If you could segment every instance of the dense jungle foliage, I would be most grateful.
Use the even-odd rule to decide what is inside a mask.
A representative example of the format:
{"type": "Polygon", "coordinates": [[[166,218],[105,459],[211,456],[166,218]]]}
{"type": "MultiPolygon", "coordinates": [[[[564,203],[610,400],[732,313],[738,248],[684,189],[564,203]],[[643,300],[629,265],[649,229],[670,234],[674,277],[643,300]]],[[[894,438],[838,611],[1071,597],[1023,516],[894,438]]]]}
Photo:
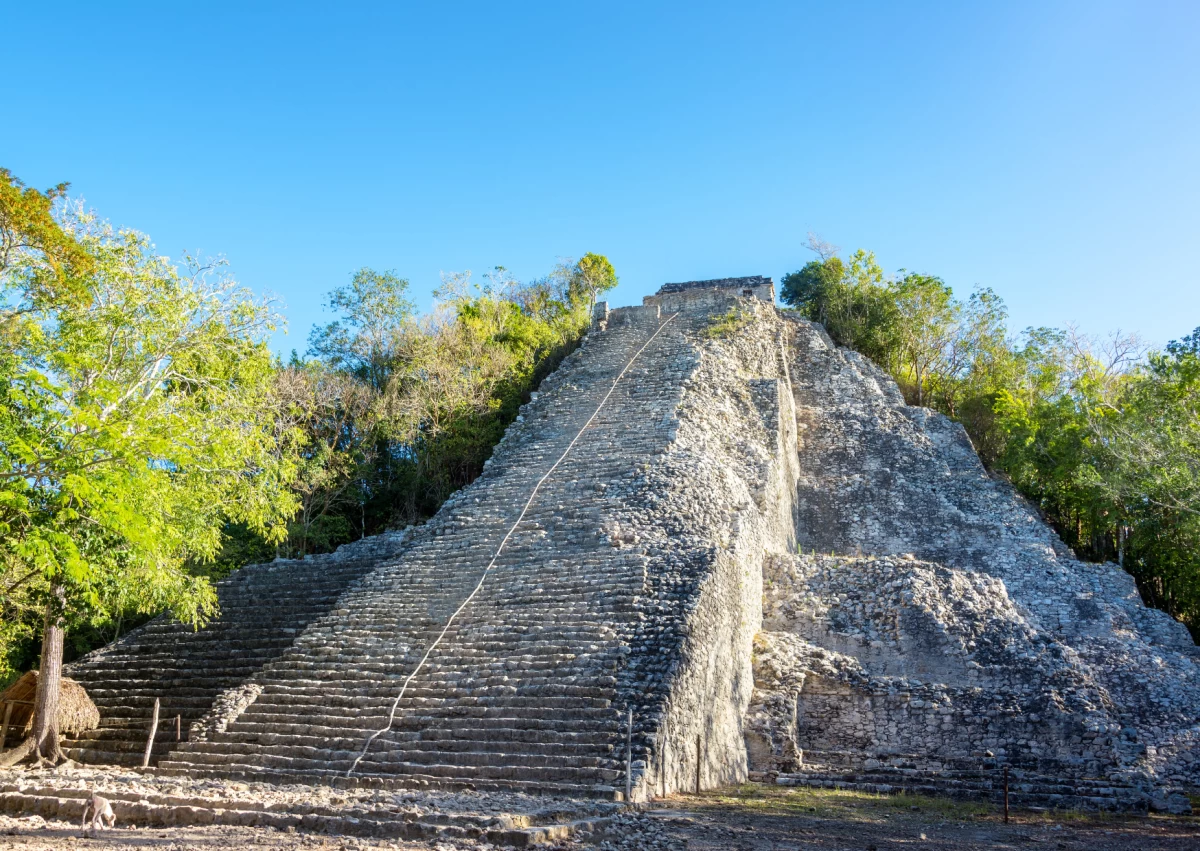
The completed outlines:
{"type": "Polygon", "coordinates": [[[990,289],[976,289],[964,302],[940,278],[903,271],[893,277],[885,276],[872,253],[860,250],[843,260],[832,247],[810,237],[810,246],[819,256],[782,280],[781,299],[811,319],[823,323],[835,341],[866,354],[894,375],[909,403],[932,407],[962,422],[988,468],[1005,476],[1038,507],[1082,560],[1118,562],[1135,577],[1145,602],[1171,613],[1200,638],[1200,329],[1160,351],[1151,351],[1135,337],[1118,335],[1099,341],[1071,329],[1030,328],[1017,335],[1010,334],[1004,302],[990,289]]]}
{"type": "Polygon", "coordinates": [[[215,612],[212,581],[249,562],[329,551],[341,543],[429,518],[452,492],[474,479],[528,394],[582,338],[595,298],[618,282],[610,262],[600,254],[560,263],[542,279],[522,284],[498,266],[477,285],[468,272],[444,276],[431,312],[419,314],[408,297],[409,283],[393,273],[361,269],[328,296],[335,320],[311,331],[306,353],[282,362],[268,351],[267,338],[281,321],[273,305],[239,286],[219,263],[161,257],[144,234],[113,228],[65,197],[66,185],[40,193],[0,169],[0,511],[0,686],[38,662],[43,633],[64,636],[67,661],[165,610],[198,626],[215,612]]]}

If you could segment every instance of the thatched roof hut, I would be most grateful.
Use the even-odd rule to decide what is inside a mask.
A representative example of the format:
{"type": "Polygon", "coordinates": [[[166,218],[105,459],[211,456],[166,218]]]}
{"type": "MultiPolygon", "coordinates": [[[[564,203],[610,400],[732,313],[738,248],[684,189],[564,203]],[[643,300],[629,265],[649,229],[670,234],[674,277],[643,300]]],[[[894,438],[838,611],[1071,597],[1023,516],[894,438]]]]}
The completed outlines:
{"type": "MultiPolygon", "coordinates": [[[[31,728],[38,675],[37,671],[29,671],[0,693],[0,724],[7,718],[8,722],[7,736],[9,744],[25,735],[31,728]]],[[[57,718],[59,733],[72,734],[97,728],[100,720],[99,711],[87,694],[82,685],[71,679],[62,677],[57,718]]]]}

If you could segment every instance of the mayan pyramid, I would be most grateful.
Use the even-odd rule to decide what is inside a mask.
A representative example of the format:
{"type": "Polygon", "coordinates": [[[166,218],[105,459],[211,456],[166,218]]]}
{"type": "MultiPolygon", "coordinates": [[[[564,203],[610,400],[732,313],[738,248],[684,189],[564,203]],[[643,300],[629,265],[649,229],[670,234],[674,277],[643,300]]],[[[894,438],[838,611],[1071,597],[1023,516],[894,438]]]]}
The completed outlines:
{"type": "Polygon", "coordinates": [[[181,742],[169,722],[155,743],[156,771],[304,782],[371,782],[446,788],[505,789],[623,798],[628,781],[633,799],[759,777],[785,783],[986,792],[1000,766],[1009,766],[1027,799],[1106,806],[1179,806],[1171,787],[1200,784],[1200,666],[1185,628],[1142,604],[1131,578],[1114,565],[1079,562],[1013,489],[985,471],[961,426],[930,410],[907,406],[894,383],[867,359],[834,345],[821,327],[775,308],[771,279],[754,277],[666,285],[640,307],[598,306],[587,338],[522,409],[480,476],[422,526],[344,546],[334,554],[246,567],[220,584],[221,619],[198,633],[162,617],[69,667],[102,710],[101,728],[70,742],[70,756],[89,763],[140,763],[150,705],[159,698],[164,718],[181,717],[181,742]]]}

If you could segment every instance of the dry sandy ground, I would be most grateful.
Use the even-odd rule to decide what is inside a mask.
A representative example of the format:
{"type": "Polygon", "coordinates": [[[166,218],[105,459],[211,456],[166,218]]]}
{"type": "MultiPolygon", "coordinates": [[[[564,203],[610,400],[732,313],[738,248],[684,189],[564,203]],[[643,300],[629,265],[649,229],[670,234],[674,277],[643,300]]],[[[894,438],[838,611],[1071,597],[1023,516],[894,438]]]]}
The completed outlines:
{"type": "Polygon", "coordinates": [[[911,796],[878,796],[847,792],[794,790],[749,785],[735,790],[679,799],[675,811],[659,810],[655,815],[665,821],[668,835],[686,840],[689,851],[931,851],[975,851],[979,849],[1069,849],[1076,851],[1112,851],[1131,848],[1140,851],[1200,851],[1200,817],[1156,817],[1015,812],[1007,825],[996,807],[911,796]]]}
{"type": "MultiPolygon", "coordinates": [[[[973,851],[979,849],[1071,849],[1075,851],[1200,851],[1200,817],[1126,817],[1016,813],[1006,826],[994,808],[910,797],[888,798],[853,794],[746,787],[698,797],[686,797],[663,803],[608,835],[576,839],[558,849],[608,848],[629,851],[686,847],[690,851],[941,851],[973,851]],[[640,833],[638,824],[651,826],[640,833]]],[[[232,851],[255,849],[399,849],[406,851],[453,851],[490,849],[489,844],[453,842],[408,842],[222,826],[175,828],[121,828],[86,837],[77,825],[39,819],[0,817],[0,848],[34,851],[113,851],[129,849],[232,851]]]]}
{"type": "Polygon", "coordinates": [[[1200,847],[1200,825],[1155,819],[1124,823],[1085,823],[1051,824],[1041,820],[1017,820],[1007,826],[997,821],[954,822],[904,816],[893,817],[883,824],[798,816],[749,815],[712,809],[683,814],[692,824],[668,826],[668,835],[686,839],[689,851],[883,851],[972,851],[986,849],[1070,849],[1074,851],[1115,851],[1120,848],[1141,851],[1198,851],[1200,847]]]}
{"type": "Polygon", "coordinates": [[[457,851],[456,846],[359,839],[352,837],[332,837],[300,833],[286,833],[268,829],[215,826],[179,828],[117,828],[84,835],[78,824],[68,825],[55,819],[38,827],[36,821],[0,817],[0,848],[36,851],[113,851],[131,849],[144,849],[156,851],[229,851],[314,849],[403,849],[407,851],[457,851]]]}

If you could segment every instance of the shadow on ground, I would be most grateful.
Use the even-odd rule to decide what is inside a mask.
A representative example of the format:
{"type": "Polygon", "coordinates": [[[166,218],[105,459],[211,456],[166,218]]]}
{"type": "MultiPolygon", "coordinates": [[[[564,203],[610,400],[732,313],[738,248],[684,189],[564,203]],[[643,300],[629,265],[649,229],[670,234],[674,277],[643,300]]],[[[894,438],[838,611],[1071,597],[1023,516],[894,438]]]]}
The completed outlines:
{"type": "Polygon", "coordinates": [[[686,841],[689,851],[902,851],[972,851],[976,849],[1038,848],[1095,851],[1134,849],[1141,851],[1195,851],[1200,848],[1200,818],[1067,812],[1013,812],[1007,825],[998,806],[905,795],[883,796],[854,792],[748,785],[697,796],[683,796],[658,803],[653,813],[673,839],[686,841]]]}

